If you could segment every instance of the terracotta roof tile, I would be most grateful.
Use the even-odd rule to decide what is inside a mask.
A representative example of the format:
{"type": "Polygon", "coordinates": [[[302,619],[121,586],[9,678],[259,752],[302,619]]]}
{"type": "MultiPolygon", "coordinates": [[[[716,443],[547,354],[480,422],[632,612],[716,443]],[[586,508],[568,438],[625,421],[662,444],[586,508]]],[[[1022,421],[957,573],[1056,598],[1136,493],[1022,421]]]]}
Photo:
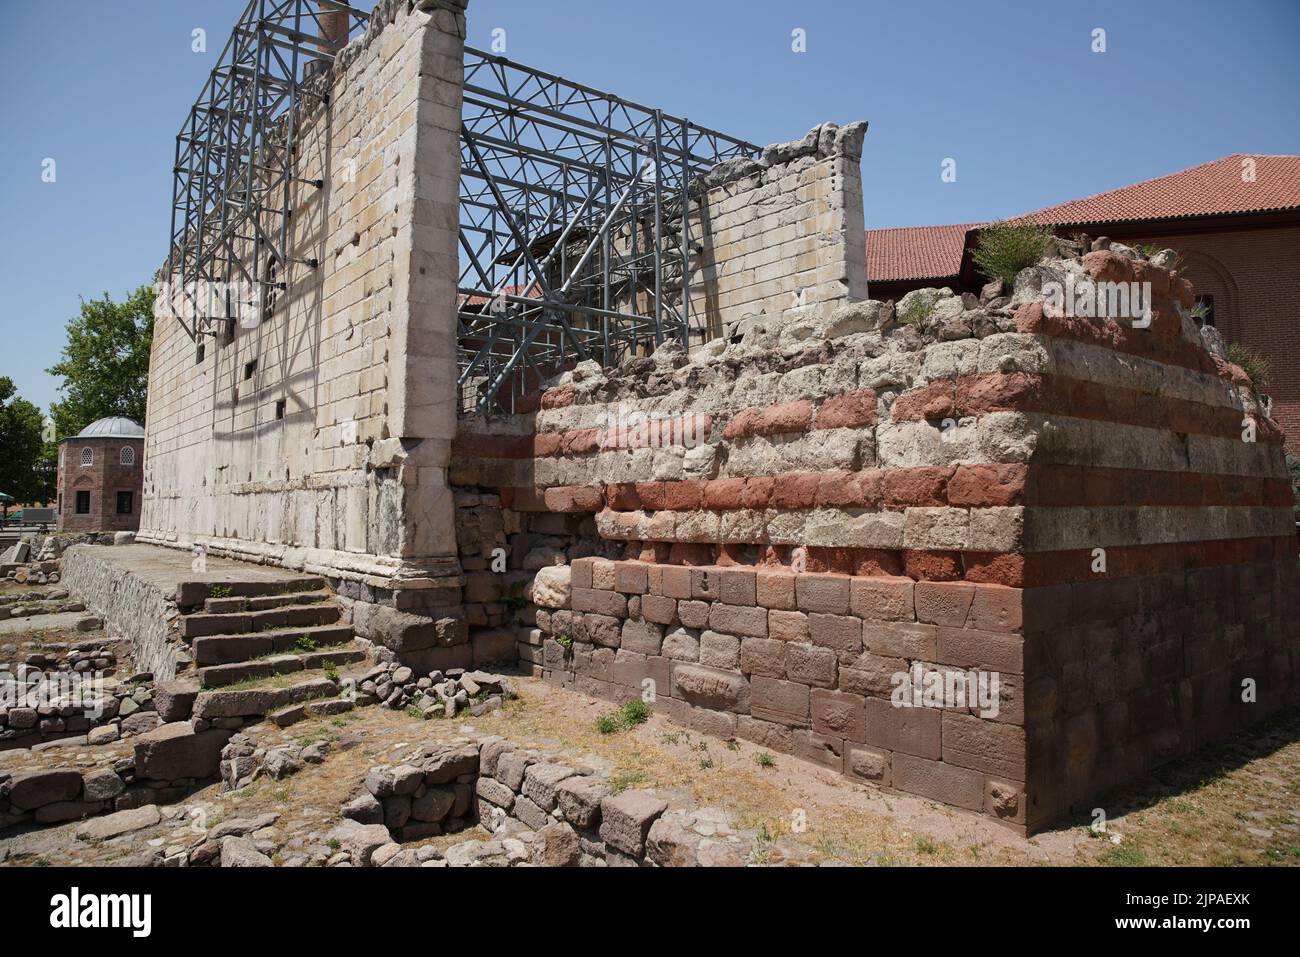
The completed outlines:
{"type": "Polygon", "coordinates": [[[878,281],[955,277],[959,272],[967,230],[983,224],[975,223],[867,230],[867,250],[868,282],[878,281]]]}
{"type": "Polygon", "coordinates": [[[1263,212],[1300,208],[1300,156],[1234,154],[1217,160],[1161,177],[1028,213],[1015,219],[1050,225],[1086,225],[1138,220],[1162,220],[1247,212],[1263,212]],[[1243,160],[1254,160],[1254,181],[1243,181],[1243,160]]]}

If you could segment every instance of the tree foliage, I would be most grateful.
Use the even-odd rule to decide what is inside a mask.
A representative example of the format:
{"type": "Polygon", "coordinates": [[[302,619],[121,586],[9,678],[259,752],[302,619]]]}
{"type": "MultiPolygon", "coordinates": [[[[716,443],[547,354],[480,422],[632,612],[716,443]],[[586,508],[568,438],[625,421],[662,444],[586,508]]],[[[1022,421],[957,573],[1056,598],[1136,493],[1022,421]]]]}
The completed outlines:
{"type": "Polygon", "coordinates": [[[15,386],[11,378],[0,376],[0,483],[0,491],[13,496],[17,503],[44,503],[53,497],[53,477],[46,468],[48,453],[42,438],[43,420],[39,407],[17,395],[15,386]]]}
{"type": "Polygon", "coordinates": [[[153,328],[154,291],[150,286],[141,286],[120,303],[114,302],[106,292],[102,299],[82,301],[80,314],[67,322],[67,339],[60,361],[46,371],[64,379],[61,391],[63,398],[52,405],[51,412],[59,438],[74,435],[91,422],[107,416],[123,416],[144,423],[149,359],[153,328]]]}

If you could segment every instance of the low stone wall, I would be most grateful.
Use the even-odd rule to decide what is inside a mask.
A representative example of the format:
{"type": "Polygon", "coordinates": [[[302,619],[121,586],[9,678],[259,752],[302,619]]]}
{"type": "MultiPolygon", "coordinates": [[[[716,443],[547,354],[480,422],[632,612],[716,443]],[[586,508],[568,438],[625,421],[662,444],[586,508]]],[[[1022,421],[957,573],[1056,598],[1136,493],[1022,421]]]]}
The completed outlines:
{"type": "Polygon", "coordinates": [[[1212,328],[1198,329],[1189,310],[1194,294],[1168,252],[1149,257],[1103,240],[1087,251],[1060,239],[1046,260],[1021,272],[1012,290],[993,283],[980,298],[920,289],[896,304],[867,301],[813,314],[758,315],[690,356],[673,342],[609,371],[587,362],[558,377],[531,414],[462,421],[451,475],[461,497],[462,556],[486,558],[488,539],[507,542],[508,567],[475,572],[489,605],[530,574],[536,629],[519,647],[521,659],[559,683],[620,699],[652,680],[660,708],[701,729],[750,737],[906,791],[989,813],[1018,830],[1033,830],[1067,813],[1086,813],[1105,789],[1297,700],[1300,689],[1300,567],[1280,431],[1212,328]],[[998,716],[974,717],[969,706],[897,706],[893,692],[933,673],[1000,680],[998,716]],[[1146,286],[1144,315],[1080,314],[1051,299],[1052,287],[1146,286]],[[519,555],[568,568],[533,571],[519,555]],[[533,528],[563,529],[541,548],[533,528]]]}
{"type": "Polygon", "coordinates": [[[79,737],[92,746],[151,731],[159,722],[154,706],[152,687],[147,684],[122,683],[107,680],[113,669],[112,653],[92,648],[72,652],[73,660],[62,662],[68,667],[61,671],[20,665],[11,670],[9,666],[0,666],[0,749],[29,748],[44,742],[79,737]],[[70,670],[80,664],[89,664],[93,670],[70,670]]]}
{"type": "Polygon", "coordinates": [[[540,751],[519,748],[499,736],[455,744],[424,747],[402,764],[372,768],[359,795],[342,807],[346,822],[331,833],[341,849],[336,861],[358,866],[441,866],[537,864],[548,866],[742,866],[753,848],[753,841],[727,827],[723,811],[676,807],[652,790],[616,790],[601,772],[573,767],[540,751]],[[491,841],[474,839],[449,847],[442,856],[430,848],[411,850],[397,844],[461,831],[475,821],[495,836],[491,841]],[[711,827],[694,828],[697,819],[710,819],[711,827]]]}
{"type": "Polygon", "coordinates": [[[78,546],[67,550],[62,557],[63,579],[66,585],[84,599],[88,607],[103,617],[109,632],[129,637],[137,670],[151,673],[158,681],[174,677],[186,649],[171,635],[171,624],[179,614],[173,594],[167,594],[147,577],[133,574],[129,567],[102,560],[98,547],[78,546]]]}
{"type": "Polygon", "coordinates": [[[16,773],[0,773],[0,829],[24,823],[52,824],[176,801],[215,776],[222,746],[231,733],[227,731],[195,732],[187,721],[161,725],[137,738],[132,756],[86,771],[69,767],[57,767],[16,773]]]}

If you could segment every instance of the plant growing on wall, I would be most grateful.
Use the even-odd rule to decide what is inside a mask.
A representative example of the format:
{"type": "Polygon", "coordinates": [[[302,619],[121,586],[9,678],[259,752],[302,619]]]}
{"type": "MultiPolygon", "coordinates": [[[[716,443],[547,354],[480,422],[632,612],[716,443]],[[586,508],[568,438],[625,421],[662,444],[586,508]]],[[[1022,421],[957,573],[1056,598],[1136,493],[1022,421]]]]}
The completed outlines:
{"type": "Polygon", "coordinates": [[[973,261],[981,273],[989,279],[1000,279],[1011,287],[1019,270],[1037,264],[1049,247],[1053,239],[1053,233],[1048,227],[994,223],[981,230],[972,257],[973,261]]]}
{"type": "Polygon", "coordinates": [[[1270,369],[1270,364],[1268,358],[1238,343],[1232,343],[1227,346],[1227,356],[1229,361],[1241,367],[1250,378],[1256,390],[1267,388],[1270,369]]]}

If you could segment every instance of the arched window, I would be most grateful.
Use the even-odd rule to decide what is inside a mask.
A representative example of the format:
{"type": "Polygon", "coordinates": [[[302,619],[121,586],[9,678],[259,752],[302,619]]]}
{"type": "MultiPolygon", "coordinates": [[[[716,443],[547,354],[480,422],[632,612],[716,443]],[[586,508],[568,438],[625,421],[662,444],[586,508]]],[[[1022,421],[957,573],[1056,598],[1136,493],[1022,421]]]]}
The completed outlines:
{"type": "Polygon", "coordinates": [[[134,448],[130,446],[121,447],[120,456],[120,463],[124,466],[133,466],[135,462],[134,448]]]}
{"type": "Polygon", "coordinates": [[[91,448],[83,448],[80,452],[80,463],[82,467],[90,467],[93,463],[93,452],[91,448]]]}

